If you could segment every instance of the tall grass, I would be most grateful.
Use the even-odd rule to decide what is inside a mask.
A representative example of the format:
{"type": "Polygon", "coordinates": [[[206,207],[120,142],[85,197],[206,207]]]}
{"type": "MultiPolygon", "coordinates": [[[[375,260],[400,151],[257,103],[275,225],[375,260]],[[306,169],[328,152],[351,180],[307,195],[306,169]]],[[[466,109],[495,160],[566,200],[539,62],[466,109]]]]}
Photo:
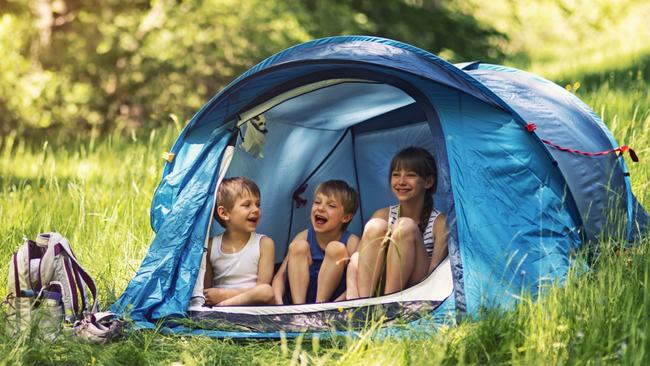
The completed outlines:
{"type": "MultiPolygon", "coordinates": [[[[204,364],[422,364],[511,363],[515,364],[602,363],[647,364],[650,359],[650,299],[646,287],[650,278],[650,240],[646,238],[627,251],[622,240],[601,243],[592,267],[587,273],[570,273],[563,286],[551,286],[536,302],[526,296],[510,311],[492,310],[452,327],[443,326],[424,338],[420,333],[398,339],[372,337],[374,324],[356,338],[308,339],[239,342],[196,337],[165,336],[152,331],[141,331],[128,334],[125,340],[104,346],[90,345],[63,336],[52,342],[44,340],[37,328],[13,338],[7,335],[5,318],[0,318],[0,364],[169,364],[176,362],[187,365],[204,364]]],[[[177,133],[175,129],[154,132],[146,139],[111,136],[100,142],[79,142],[53,147],[46,142],[38,146],[28,145],[17,136],[5,136],[0,142],[0,257],[8,259],[23,237],[50,230],[60,231],[69,238],[78,256],[99,284],[100,298],[104,306],[114,301],[138,268],[152,238],[149,222],[150,200],[164,165],[159,153],[168,149],[177,133]]],[[[641,202],[650,208],[650,167],[648,150],[650,146],[650,98],[647,92],[648,70],[636,63],[629,71],[567,75],[561,83],[582,82],[576,93],[602,115],[619,142],[633,146],[642,158],[640,163],[629,163],[634,190],[641,202]]],[[[0,262],[0,273],[6,273],[7,262],[0,262]]],[[[0,287],[0,297],[4,298],[6,290],[0,287]]]]}
{"type": "MultiPolygon", "coordinates": [[[[126,138],[115,135],[100,143],[90,142],[59,146],[54,148],[45,141],[41,146],[27,146],[25,142],[11,135],[3,139],[0,146],[0,224],[0,257],[7,258],[24,236],[32,236],[39,232],[58,231],[65,234],[72,244],[77,254],[101,284],[102,298],[105,303],[112,301],[115,293],[122,289],[138,267],[153,236],[148,223],[148,211],[153,191],[160,178],[163,162],[160,158],[160,153],[168,149],[175,138],[175,130],[170,129],[162,133],[154,130],[147,141],[140,141],[135,138],[126,138]]],[[[6,273],[7,263],[0,263],[0,271],[6,273]]],[[[0,296],[5,297],[5,287],[0,290],[0,296]]]]}
{"type": "Polygon", "coordinates": [[[650,154],[650,94],[647,89],[650,82],[650,53],[620,60],[616,68],[605,70],[598,69],[590,72],[585,70],[572,74],[561,74],[554,79],[561,85],[575,85],[577,81],[581,87],[573,91],[601,116],[620,144],[628,145],[636,151],[641,159],[641,163],[632,163],[628,158],[626,162],[631,174],[633,190],[647,208],[650,203],[650,191],[647,186],[650,181],[650,171],[648,161],[650,154]]]}

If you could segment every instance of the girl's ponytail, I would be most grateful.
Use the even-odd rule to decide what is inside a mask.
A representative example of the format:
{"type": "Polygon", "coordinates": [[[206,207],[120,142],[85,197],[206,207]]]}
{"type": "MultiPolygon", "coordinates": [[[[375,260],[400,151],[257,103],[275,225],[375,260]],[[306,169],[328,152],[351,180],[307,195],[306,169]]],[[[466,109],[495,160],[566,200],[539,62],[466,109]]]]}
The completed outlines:
{"type": "Polygon", "coordinates": [[[420,221],[418,224],[421,233],[424,234],[432,211],[434,206],[433,203],[433,187],[426,190],[424,199],[424,203],[420,217],[420,221]]]}

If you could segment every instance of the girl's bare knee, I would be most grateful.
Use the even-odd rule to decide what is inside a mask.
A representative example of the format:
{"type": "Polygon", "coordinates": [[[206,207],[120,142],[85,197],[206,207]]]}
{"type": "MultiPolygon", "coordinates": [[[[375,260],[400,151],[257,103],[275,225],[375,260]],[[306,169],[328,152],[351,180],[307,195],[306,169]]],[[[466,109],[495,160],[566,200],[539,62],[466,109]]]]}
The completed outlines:
{"type": "Polygon", "coordinates": [[[399,231],[399,229],[407,231],[417,230],[419,231],[418,223],[412,219],[408,217],[402,217],[397,220],[396,225],[396,227],[399,231]]]}
{"type": "Polygon", "coordinates": [[[410,218],[405,217],[398,220],[393,229],[391,235],[391,239],[395,242],[401,242],[401,239],[413,237],[420,235],[420,231],[418,225],[415,221],[410,218]]]}

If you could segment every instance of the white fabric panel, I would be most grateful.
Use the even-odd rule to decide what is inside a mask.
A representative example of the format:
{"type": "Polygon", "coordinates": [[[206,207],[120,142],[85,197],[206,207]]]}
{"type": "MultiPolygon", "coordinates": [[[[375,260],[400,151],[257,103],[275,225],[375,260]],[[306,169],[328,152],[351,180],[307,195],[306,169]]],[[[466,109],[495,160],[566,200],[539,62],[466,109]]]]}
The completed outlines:
{"type": "Polygon", "coordinates": [[[308,93],[287,101],[270,110],[266,114],[268,118],[284,123],[295,124],[304,127],[332,130],[341,130],[398,108],[411,104],[414,100],[399,89],[386,84],[366,83],[343,83],[308,93]]]}
{"type": "Polygon", "coordinates": [[[308,93],[321,89],[344,83],[374,83],[376,82],[359,79],[330,79],[328,80],[324,80],[301,86],[278,95],[265,102],[254,107],[240,114],[240,121],[238,122],[238,126],[255,117],[266,112],[271,109],[287,101],[308,93]]]}
{"type": "Polygon", "coordinates": [[[345,309],[394,302],[417,301],[442,301],[449,297],[453,291],[453,285],[451,267],[448,257],[422,282],[403,291],[389,295],[354,300],[313,304],[268,306],[245,306],[217,307],[191,306],[187,311],[204,312],[216,312],[261,315],[284,314],[295,314],[337,309],[345,309]]]}

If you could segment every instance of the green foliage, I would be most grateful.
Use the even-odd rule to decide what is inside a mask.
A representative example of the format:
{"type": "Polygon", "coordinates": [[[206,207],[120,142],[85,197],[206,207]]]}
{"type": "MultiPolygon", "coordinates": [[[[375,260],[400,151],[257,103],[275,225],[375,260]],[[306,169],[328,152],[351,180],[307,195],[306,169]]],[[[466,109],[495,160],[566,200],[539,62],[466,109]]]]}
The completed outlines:
{"type": "MultiPolygon", "coordinates": [[[[98,283],[102,306],[112,303],[135,273],[152,240],[148,210],[163,164],[158,154],[170,147],[180,126],[146,130],[142,127],[160,126],[172,112],[186,120],[208,97],[252,63],[291,44],[332,32],[376,34],[399,38],[431,50],[444,50],[448,45],[437,46],[399,20],[388,30],[385,9],[439,9],[436,1],[377,2],[375,10],[370,3],[338,0],[333,2],[305,1],[298,3],[229,2],[216,0],[209,2],[102,2],[102,7],[87,1],[51,1],[56,20],[47,47],[39,47],[43,29],[36,27],[32,7],[19,0],[0,4],[0,134],[0,273],[6,273],[8,256],[20,243],[22,236],[55,229],[68,236],[77,254],[98,283]],[[67,144],[53,143],[62,136],[67,144]],[[46,142],[33,143],[35,136],[46,142]]],[[[489,311],[452,327],[443,326],[428,334],[397,339],[372,337],[380,323],[375,323],[355,338],[309,339],[238,342],[197,337],[164,336],[154,331],[132,332],[124,340],[100,347],[62,336],[51,343],[35,328],[16,337],[9,337],[3,311],[0,307],[0,364],[140,365],[265,364],[524,364],[648,364],[650,349],[650,297],[646,288],[650,277],[650,241],[647,237],[632,249],[624,250],[621,241],[601,242],[593,265],[587,273],[572,273],[562,286],[551,286],[536,302],[525,296],[512,311],[489,311]]],[[[463,8],[464,14],[476,14],[479,19],[508,34],[508,63],[522,65],[531,62],[531,68],[566,86],[600,114],[618,141],[634,148],[643,160],[629,164],[634,192],[646,208],[650,208],[650,136],[649,53],[635,40],[617,46],[611,44],[644,17],[642,1],[544,0],[539,2],[483,1],[480,8],[463,8]],[[494,8],[507,20],[511,9],[519,21],[499,25],[499,18],[484,19],[494,8]],[[574,32],[583,34],[581,48],[557,36],[557,31],[572,39],[574,32]],[[593,4],[581,22],[579,10],[593,4]],[[599,50],[609,57],[596,57],[599,50]]],[[[449,9],[475,4],[474,0],[462,0],[449,5],[449,9]]],[[[458,48],[453,54],[474,58],[458,48]]],[[[0,286],[0,300],[7,292],[0,286]]]]}
{"type": "Polygon", "coordinates": [[[349,0],[306,0],[301,2],[306,10],[298,13],[303,19],[302,23],[312,37],[322,37],[340,34],[366,34],[395,39],[412,44],[436,54],[442,54],[453,61],[477,60],[490,61],[499,61],[505,56],[497,45],[506,40],[505,34],[499,32],[484,23],[478,22],[472,14],[453,7],[453,2],[444,2],[428,0],[395,1],[349,0]]]}
{"type": "Polygon", "coordinates": [[[562,72],[580,73],[608,62],[610,67],[620,65],[620,59],[632,54],[647,53],[650,48],[650,28],[646,26],[648,14],[650,14],[650,2],[643,0],[498,0],[488,2],[477,0],[458,0],[453,2],[455,6],[467,13],[473,14],[478,20],[509,36],[508,42],[500,45],[507,55],[507,63],[553,78],[562,72]]]}
{"type": "Polygon", "coordinates": [[[161,0],[113,1],[37,0],[27,6],[12,2],[0,19],[0,53],[6,55],[0,62],[0,112],[3,117],[0,133],[5,134],[15,131],[18,135],[40,138],[47,134],[49,141],[58,143],[72,136],[106,136],[114,131],[127,132],[134,130],[145,136],[149,130],[169,123],[171,113],[185,122],[210,98],[237,76],[261,60],[288,47],[314,38],[342,34],[365,34],[391,37],[415,44],[432,51],[445,51],[450,56],[500,58],[500,50],[491,46],[494,39],[504,39],[502,35],[477,22],[469,15],[451,10],[435,1],[386,2],[341,0],[333,1],[308,0],[297,2],[251,0],[243,1],[227,0],[185,1],[161,0]]]}

